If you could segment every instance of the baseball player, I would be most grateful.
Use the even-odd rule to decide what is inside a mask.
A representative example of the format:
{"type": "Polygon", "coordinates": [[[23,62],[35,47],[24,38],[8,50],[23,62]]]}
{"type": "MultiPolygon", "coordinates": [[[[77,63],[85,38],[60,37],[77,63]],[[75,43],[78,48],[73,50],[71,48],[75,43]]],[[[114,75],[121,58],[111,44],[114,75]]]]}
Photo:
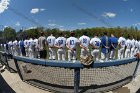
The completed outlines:
{"type": "Polygon", "coordinates": [[[138,52],[140,52],[140,41],[138,41],[138,52]]]}
{"type": "Polygon", "coordinates": [[[38,45],[40,58],[46,59],[47,54],[46,45],[46,38],[44,32],[41,32],[41,35],[38,39],[38,45]]]}
{"type": "Polygon", "coordinates": [[[20,39],[18,42],[19,47],[18,45],[19,51],[18,49],[19,55],[20,56],[22,56],[21,47],[20,45],[21,41],[20,39]]]}
{"type": "Polygon", "coordinates": [[[56,56],[55,50],[55,46],[54,46],[56,38],[52,35],[54,34],[51,34],[51,35],[47,37],[47,42],[49,49],[49,59],[51,60],[55,60],[56,56]]]}
{"type": "Polygon", "coordinates": [[[72,33],[71,31],[70,36],[66,41],[66,45],[68,49],[68,61],[74,60],[72,61],[75,62],[76,60],[77,55],[76,46],[79,42],[79,40],[73,36],[76,34],[73,32],[72,33]]]}
{"type": "Polygon", "coordinates": [[[101,48],[102,46],[101,53],[101,59],[107,61],[109,57],[110,48],[111,44],[110,38],[108,37],[106,32],[104,32],[104,35],[101,39],[101,48]]]}
{"type": "Polygon", "coordinates": [[[65,48],[66,44],[66,39],[67,38],[63,37],[63,33],[60,33],[60,37],[58,37],[55,41],[55,47],[59,48],[58,49],[57,53],[58,55],[58,60],[65,60],[66,58],[66,52],[65,48]]]}
{"type": "Polygon", "coordinates": [[[29,53],[29,57],[34,58],[33,52],[34,50],[34,42],[32,38],[31,37],[28,41],[29,47],[29,51],[28,49],[29,53]]]}
{"type": "Polygon", "coordinates": [[[114,59],[115,57],[117,47],[118,43],[118,38],[116,38],[112,33],[110,38],[111,42],[110,53],[110,59],[114,59]]]}
{"type": "Polygon", "coordinates": [[[139,46],[139,41],[137,39],[135,42],[135,47],[134,54],[136,54],[137,53],[139,49],[138,50],[139,46]]]}
{"type": "Polygon", "coordinates": [[[17,40],[16,40],[14,41],[13,42],[13,53],[15,56],[19,56],[19,45],[17,44],[19,44],[17,40]]]}
{"type": "Polygon", "coordinates": [[[134,57],[135,53],[135,49],[136,43],[134,37],[131,41],[132,46],[131,49],[131,57],[134,57]]]}
{"type": "Polygon", "coordinates": [[[84,32],[83,36],[82,36],[79,38],[81,50],[81,55],[79,56],[85,56],[89,54],[89,50],[88,47],[90,43],[90,39],[87,35],[87,32],[84,32]]]}
{"type": "Polygon", "coordinates": [[[3,50],[3,44],[0,44],[1,46],[1,50],[3,50]]]}
{"type": "Polygon", "coordinates": [[[36,38],[35,37],[34,42],[35,48],[34,53],[33,53],[35,58],[38,58],[39,56],[39,52],[38,43],[38,39],[36,38]]]}
{"type": "Polygon", "coordinates": [[[29,55],[29,51],[28,53],[29,49],[28,40],[27,37],[24,41],[25,53],[27,58],[29,55]]]}
{"type": "Polygon", "coordinates": [[[4,52],[7,52],[6,45],[6,43],[4,43],[4,52]]]}
{"type": "Polygon", "coordinates": [[[126,45],[125,43],[126,47],[125,54],[125,58],[129,58],[130,56],[130,50],[132,46],[131,40],[129,39],[130,37],[128,34],[128,39],[126,41],[126,45]]]}
{"type": "Polygon", "coordinates": [[[99,49],[101,44],[101,40],[99,39],[97,35],[95,35],[94,38],[93,37],[90,41],[90,44],[93,50],[92,49],[91,54],[95,59],[93,60],[98,61],[99,61],[99,53],[100,49],[99,49]]]}
{"type": "Polygon", "coordinates": [[[126,43],[125,45],[126,41],[127,40],[123,37],[123,33],[120,38],[118,40],[118,47],[119,45],[118,54],[118,59],[120,59],[124,58],[124,53],[125,47],[126,43]]]}
{"type": "Polygon", "coordinates": [[[13,42],[11,41],[9,41],[8,45],[9,49],[9,53],[12,54],[14,53],[12,53],[13,49],[13,42]]]}
{"type": "Polygon", "coordinates": [[[19,44],[21,53],[21,56],[26,56],[24,44],[24,40],[20,40],[19,44]]]}

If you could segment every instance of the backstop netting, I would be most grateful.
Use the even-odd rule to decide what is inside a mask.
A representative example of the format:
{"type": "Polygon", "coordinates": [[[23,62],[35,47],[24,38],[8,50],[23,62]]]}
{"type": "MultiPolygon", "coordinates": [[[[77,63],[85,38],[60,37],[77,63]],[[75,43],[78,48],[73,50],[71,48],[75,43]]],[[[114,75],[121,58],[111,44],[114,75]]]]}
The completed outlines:
{"type": "MultiPolygon", "coordinates": [[[[102,91],[107,91],[115,88],[120,87],[127,83],[131,81],[137,64],[137,62],[129,62],[129,63],[113,66],[102,67],[92,68],[81,68],[80,71],[80,81],[79,92],[82,93],[86,93],[102,91]]],[[[74,92],[73,87],[74,89],[74,69],[72,68],[64,68],[39,65],[31,63],[26,63],[22,61],[17,61],[21,74],[24,80],[30,83],[38,86],[42,88],[52,90],[55,92],[69,93],[73,93],[74,92]]],[[[47,60],[46,63],[47,65],[47,60]]]]}
{"type": "Polygon", "coordinates": [[[7,69],[11,72],[16,72],[17,71],[14,61],[14,59],[12,59],[12,55],[8,55],[7,53],[1,52],[0,53],[0,62],[1,64],[6,66],[7,69]]]}

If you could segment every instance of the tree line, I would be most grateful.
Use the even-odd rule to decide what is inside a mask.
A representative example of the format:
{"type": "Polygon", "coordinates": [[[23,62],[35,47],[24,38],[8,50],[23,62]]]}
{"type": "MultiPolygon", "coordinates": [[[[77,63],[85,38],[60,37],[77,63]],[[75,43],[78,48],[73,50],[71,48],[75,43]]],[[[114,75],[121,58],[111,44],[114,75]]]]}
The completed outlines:
{"type": "MultiPolygon", "coordinates": [[[[70,32],[70,30],[61,31],[60,29],[55,28],[51,29],[42,27],[32,28],[33,29],[28,29],[17,31],[11,27],[7,27],[2,31],[0,31],[0,43],[5,43],[7,40],[7,42],[11,40],[13,41],[13,40],[17,39],[19,40],[24,39],[28,37],[33,37],[31,38],[36,37],[37,39],[40,35],[40,32],[44,32],[46,36],[50,35],[51,33],[56,37],[58,37],[61,32],[63,32],[67,39],[70,35],[71,30],[70,32]]],[[[89,37],[93,37],[95,34],[99,36],[100,37],[102,36],[104,32],[107,32],[109,37],[112,33],[113,34],[117,37],[120,37],[122,33],[126,39],[129,34],[130,36],[135,38],[136,39],[140,40],[140,29],[139,31],[137,27],[116,27],[112,28],[98,27],[94,27],[96,28],[91,28],[79,29],[73,30],[71,31],[75,32],[75,37],[81,37],[86,30],[87,34],[89,37]]]]}

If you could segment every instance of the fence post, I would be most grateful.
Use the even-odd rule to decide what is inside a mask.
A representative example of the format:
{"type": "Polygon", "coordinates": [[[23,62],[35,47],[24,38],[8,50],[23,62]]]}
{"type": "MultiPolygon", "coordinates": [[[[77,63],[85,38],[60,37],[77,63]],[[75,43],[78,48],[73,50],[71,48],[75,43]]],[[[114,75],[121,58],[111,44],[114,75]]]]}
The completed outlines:
{"type": "Polygon", "coordinates": [[[75,68],[74,71],[74,93],[78,93],[79,89],[80,79],[80,68],[75,68]]]}
{"type": "Polygon", "coordinates": [[[21,79],[22,81],[23,79],[21,72],[19,68],[19,66],[16,59],[14,59],[14,60],[16,67],[18,73],[21,79]]]}
{"type": "Polygon", "coordinates": [[[140,63],[139,62],[140,58],[137,59],[137,64],[135,70],[133,74],[133,78],[137,77],[136,76],[136,73],[138,69],[140,63]]]}
{"type": "Polygon", "coordinates": [[[11,72],[11,71],[8,61],[8,56],[6,52],[4,55],[7,66],[9,71],[11,72]]]}

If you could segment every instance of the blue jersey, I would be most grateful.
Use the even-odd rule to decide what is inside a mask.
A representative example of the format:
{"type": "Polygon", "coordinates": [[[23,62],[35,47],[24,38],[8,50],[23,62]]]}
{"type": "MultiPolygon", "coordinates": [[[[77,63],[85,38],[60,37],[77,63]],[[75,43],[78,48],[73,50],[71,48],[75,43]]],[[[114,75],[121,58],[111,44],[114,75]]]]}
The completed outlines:
{"type": "Polygon", "coordinates": [[[104,53],[109,53],[109,50],[111,45],[111,41],[109,37],[105,36],[104,35],[101,39],[101,45],[103,54],[104,53]],[[105,48],[108,47],[109,47],[109,49],[105,48]]]}
{"type": "Polygon", "coordinates": [[[20,41],[20,48],[23,48],[24,46],[24,41],[22,41],[24,40],[20,41]]]}
{"type": "Polygon", "coordinates": [[[118,38],[114,37],[110,37],[111,42],[111,46],[110,49],[112,50],[117,48],[118,42],[118,38]]]}

